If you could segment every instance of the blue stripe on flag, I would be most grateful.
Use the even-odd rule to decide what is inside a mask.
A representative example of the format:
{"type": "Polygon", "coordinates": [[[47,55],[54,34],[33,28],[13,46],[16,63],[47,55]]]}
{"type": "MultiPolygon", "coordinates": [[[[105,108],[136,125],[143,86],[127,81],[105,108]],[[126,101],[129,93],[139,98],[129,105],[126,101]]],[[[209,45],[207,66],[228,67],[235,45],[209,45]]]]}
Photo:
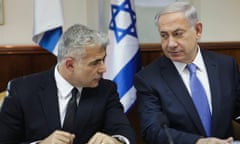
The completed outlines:
{"type": "Polygon", "coordinates": [[[119,96],[121,99],[125,94],[133,85],[134,74],[140,70],[141,66],[140,54],[140,50],[138,50],[136,54],[134,56],[121,70],[116,76],[113,80],[117,84],[119,96]]]}
{"type": "Polygon", "coordinates": [[[54,49],[57,43],[61,36],[62,32],[62,27],[58,27],[52,30],[46,31],[43,36],[41,40],[40,41],[39,45],[47,50],[51,52],[53,52],[54,49]]]}

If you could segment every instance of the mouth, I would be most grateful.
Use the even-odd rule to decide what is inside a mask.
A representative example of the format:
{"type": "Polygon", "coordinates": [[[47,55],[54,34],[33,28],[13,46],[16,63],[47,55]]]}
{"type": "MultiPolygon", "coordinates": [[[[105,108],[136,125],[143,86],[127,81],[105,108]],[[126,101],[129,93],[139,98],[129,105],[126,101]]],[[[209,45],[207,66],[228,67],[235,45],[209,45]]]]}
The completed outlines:
{"type": "Polygon", "coordinates": [[[99,78],[95,78],[94,80],[98,81],[103,77],[97,77],[99,78]]]}
{"type": "Polygon", "coordinates": [[[169,54],[175,56],[179,55],[181,53],[179,52],[175,52],[169,51],[169,54]]]}

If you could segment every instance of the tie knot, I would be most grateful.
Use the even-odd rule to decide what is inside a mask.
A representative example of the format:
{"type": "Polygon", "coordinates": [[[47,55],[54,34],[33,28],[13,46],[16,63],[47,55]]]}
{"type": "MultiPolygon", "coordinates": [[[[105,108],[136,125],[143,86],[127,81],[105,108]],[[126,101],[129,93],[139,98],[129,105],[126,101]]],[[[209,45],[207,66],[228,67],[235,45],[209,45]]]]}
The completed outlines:
{"type": "Polygon", "coordinates": [[[190,73],[193,74],[191,73],[196,73],[196,68],[197,68],[195,64],[193,63],[189,63],[191,64],[187,64],[187,67],[190,73]]]}
{"type": "Polygon", "coordinates": [[[77,96],[78,89],[74,87],[71,92],[72,94],[72,96],[75,100],[77,96]]]}

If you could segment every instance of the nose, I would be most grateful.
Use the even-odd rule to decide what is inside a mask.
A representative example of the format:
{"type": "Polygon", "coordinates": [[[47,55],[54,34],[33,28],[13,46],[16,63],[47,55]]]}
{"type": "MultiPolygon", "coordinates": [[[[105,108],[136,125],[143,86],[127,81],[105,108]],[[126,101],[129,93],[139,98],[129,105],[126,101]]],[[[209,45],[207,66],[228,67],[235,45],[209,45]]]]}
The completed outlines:
{"type": "Polygon", "coordinates": [[[104,62],[105,61],[101,61],[100,65],[99,66],[99,72],[102,73],[106,72],[106,66],[104,62]]]}
{"type": "Polygon", "coordinates": [[[177,45],[176,39],[172,36],[170,36],[168,42],[168,47],[171,48],[175,48],[177,45]]]}

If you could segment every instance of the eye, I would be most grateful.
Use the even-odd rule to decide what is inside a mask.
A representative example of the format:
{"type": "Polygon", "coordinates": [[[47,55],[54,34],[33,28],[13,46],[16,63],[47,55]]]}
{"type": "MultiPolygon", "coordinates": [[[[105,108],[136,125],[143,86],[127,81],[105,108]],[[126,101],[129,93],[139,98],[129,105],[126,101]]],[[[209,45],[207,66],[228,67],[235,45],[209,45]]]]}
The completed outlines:
{"type": "Polygon", "coordinates": [[[160,37],[163,39],[167,39],[169,37],[167,33],[160,33],[160,37]]]}
{"type": "Polygon", "coordinates": [[[100,61],[96,60],[97,61],[94,61],[90,64],[93,65],[98,65],[100,61]]]}
{"type": "Polygon", "coordinates": [[[176,37],[182,37],[185,32],[185,31],[182,30],[178,30],[176,31],[172,34],[176,37]]]}
{"type": "Polygon", "coordinates": [[[98,59],[94,61],[89,64],[95,66],[103,63],[104,61],[104,59],[98,59]]]}

